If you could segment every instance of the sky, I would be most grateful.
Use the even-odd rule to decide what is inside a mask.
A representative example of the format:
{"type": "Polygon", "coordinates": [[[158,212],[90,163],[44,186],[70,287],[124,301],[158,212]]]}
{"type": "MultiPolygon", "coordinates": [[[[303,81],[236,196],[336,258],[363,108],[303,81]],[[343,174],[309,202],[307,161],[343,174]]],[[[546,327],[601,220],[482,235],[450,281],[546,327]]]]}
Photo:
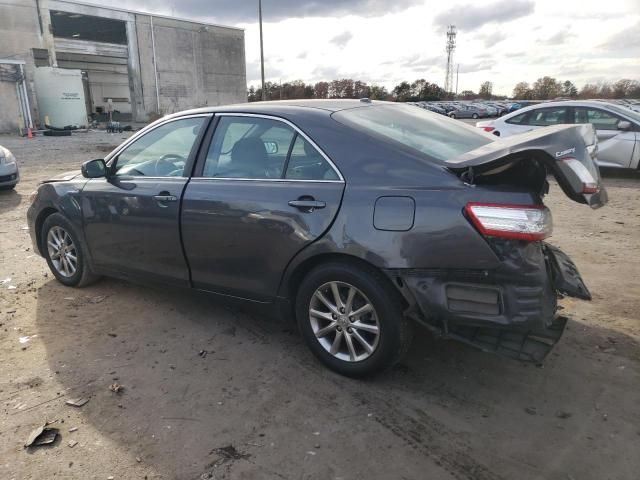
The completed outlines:
{"type": "MultiPolygon", "coordinates": [[[[458,90],[478,90],[482,81],[492,81],[494,94],[510,95],[516,83],[524,81],[532,82],[545,75],[572,81],[580,88],[583,84],[627,78],[640,80],[640,0],[537,0],[434,1],[414,0],[263,0],[263,26],[266,80],[277,82],[300,80],[307,82],[347,78],[392,88],[403,80],[411,81],[421,78],[443,86],[446,66],[446,25],[456,25],[458,32],[453,64],[459,65],[458,90]]],[[[256,0],[82,0],[87,3],[142,11],[243,28],[245,32],[248,85],[260,86],[259,32],[256,0]]]]}

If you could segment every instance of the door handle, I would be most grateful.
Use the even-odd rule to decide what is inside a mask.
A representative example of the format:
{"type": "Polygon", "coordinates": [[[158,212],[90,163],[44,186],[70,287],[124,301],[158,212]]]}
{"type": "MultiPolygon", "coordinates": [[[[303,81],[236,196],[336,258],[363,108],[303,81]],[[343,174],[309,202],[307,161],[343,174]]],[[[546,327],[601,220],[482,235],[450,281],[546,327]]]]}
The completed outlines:
{"type": "Polygon", "coordinates": [[[169,206],[165,204],[167,203],[165,202],[175,202],[177,201],[177,197],[173,195],[171,195],[167,192],[161,192],[161,194],[153,196],[154,200],[156,200],[156,201],[160,207],[165,208],[169,206]]]}
{"type": "Polygon", "coordinates": [[[288,205],[302,210],[310,211],[310,212],[316,209],[321,209],[326,207],[326,203],[324,201],[308,200],[292,200],[288,202],[288,205]]]}

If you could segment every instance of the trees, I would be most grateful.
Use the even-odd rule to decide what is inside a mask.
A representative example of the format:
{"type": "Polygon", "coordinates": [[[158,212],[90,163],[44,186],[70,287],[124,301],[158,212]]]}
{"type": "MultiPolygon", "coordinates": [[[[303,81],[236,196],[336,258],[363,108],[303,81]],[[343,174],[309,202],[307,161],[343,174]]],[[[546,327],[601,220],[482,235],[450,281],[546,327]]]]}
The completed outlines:
{"type": "Polygon", "coordinates": [[[396,101],[403,102],[410,101],[412,93],[411,86],[406,80],[395,86],[391,93],[395,97],[396,101]]]}
{"type": "Polygon", "coordinates": [[[370,91],[369,98],[373,100],[385,100],[389,99],[389,93],[385,87],[383,86],[378,86],[374,85],[370,87],[370,91]]]}
{"type": "Polygon", "coordinates": [[[578,91],[576,87],[571,81],[567,80],[562,83],[562,96],[567,97],[573,98],[577,97],[578,93],[578,91]]]}
{"type": "Polygon", "coordinates": [[[329,87],[329,83],[325,81],[321,81],[316,83],[313,88],[313,97],[319,99],[323,99],[328,98],[329,87]]]}
{"type": "Polygon", "coordinates": [[[464,100],[473,100],[478,98],[478,95],[474,92],[470,90],[463,90],[459,95],[460,98],[464,100]]]}
{"type": "Polygon", "coordinates": [[[532,92],[533,98],[540,99],[552,99],[560,96],[562,92],[562,88],[559,82],[555,78],[546,76],[540,78],[535,81],[532,87],[532,92]]]}
{"type": "Polygon", "coordinates": [[[519,82],[514,88],[512,95],[514,99],[525,100],[529,100],[533,98],[533,92],[529,86],[528,82],[519,82]]]}
{"type": "Polygon", "coordinates": [[[493,86],[492,82],[488,81],[486,81],[481,84],[479,91],[479,97],[486,100],[490,100],[492,97],[492,90],[493,86]]]}

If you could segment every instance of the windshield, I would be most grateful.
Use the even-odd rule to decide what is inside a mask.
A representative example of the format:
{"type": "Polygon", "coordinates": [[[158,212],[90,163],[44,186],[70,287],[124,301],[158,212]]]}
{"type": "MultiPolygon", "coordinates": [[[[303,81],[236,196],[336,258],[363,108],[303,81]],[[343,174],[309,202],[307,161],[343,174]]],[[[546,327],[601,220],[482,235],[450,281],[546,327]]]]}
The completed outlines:
{"type": "Polygon", "coordinates": [[[339,122],[357,129],[376,137],[392,140],[412,149],[428,155],[438,160],[443,161],[490,143],[493,139],[479,130],[469,126],[457,120],[450,119],[423,109],[408,105],[392,105],[385,104],[349,109],[336,112],[331,116],[339,122]]]}

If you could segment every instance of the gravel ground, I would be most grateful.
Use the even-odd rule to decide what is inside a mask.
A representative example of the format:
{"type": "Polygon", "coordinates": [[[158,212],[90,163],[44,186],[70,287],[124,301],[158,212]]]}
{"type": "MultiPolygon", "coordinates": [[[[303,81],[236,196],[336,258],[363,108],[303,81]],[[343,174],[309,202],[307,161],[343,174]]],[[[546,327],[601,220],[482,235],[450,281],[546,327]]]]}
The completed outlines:
{"type": "Polygon", "coordinates": [[[594,296],[593,302],[562,301],[570,320],[567,331],[542,368],[502,359],[419,332],[406,360],[392,370],[370,381],[354,381],[332,374],[317,363],[288,324],[220,306],[212,298],[191,292],[148,287],[107,279],[84,289],[64,288],[49,275],[44,260],[32,253],[25,217],[30,195],[39,180],[76,167],[84,160],[102,156],[127,136],[91,133],[62,138],[23,139],[0,136],[0,143],[11,149],[20,162],[22,180],[15,192],[0,192],[0,281],[11,278],[0,286],[0,479],[110,479],[365,479],[637,479],[640,468],[640,357],[638,347],[640,335],[640,175],[607,171],[605,180],[611,199],[608,206],[596,211],[569,201],[555,185],[547,201],[555,217],[555,231],[551,241],[572,256],[594,296]],[[54,419],[61,437],[51,446],[28,450],[22,447],[32,429],[54,419]],[[65,405],[66,399],[87,396],[89,402],[80,408],[65,405]],[[115,381],[125,388],[119,395],[108,388],[115,381]]]}

